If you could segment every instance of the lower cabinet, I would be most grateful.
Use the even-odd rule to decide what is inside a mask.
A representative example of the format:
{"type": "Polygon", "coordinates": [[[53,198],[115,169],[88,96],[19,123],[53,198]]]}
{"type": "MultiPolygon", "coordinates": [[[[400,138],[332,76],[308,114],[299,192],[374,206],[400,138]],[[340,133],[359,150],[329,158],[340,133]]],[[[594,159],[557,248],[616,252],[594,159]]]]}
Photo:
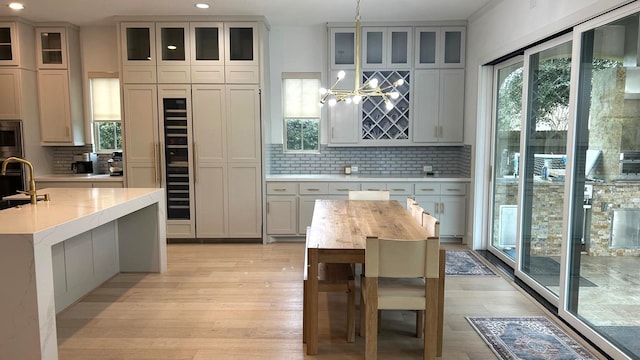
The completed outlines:
{"type": "Polygon", "coordinates": [[[315,203],[319,199],[347,199],[349,191],[356,190],[370,191],[383,190],[389,190],[391,200],[396,200],[405,207],[407,197],[414,197],[424,209],[439,219],[441,224],[441,237],[461,237],[466,235],[466,183],[462,182],[451,183],[447,182],[388,182],[373,181],[353,182],[341,181],[325,182],[267,181],[267,203],[266,230],[267,236],[280,237],[290,236],[301,237],[305,235],[307,226],[311,225],[315,203]]]}
{"type": "Polygon", "coordinates": [[[53,188],[120,188],[124,187],[124,186],[122,181],[97,181],[93,182],[89,181],[36,181],[36,189],[53,188]]]}

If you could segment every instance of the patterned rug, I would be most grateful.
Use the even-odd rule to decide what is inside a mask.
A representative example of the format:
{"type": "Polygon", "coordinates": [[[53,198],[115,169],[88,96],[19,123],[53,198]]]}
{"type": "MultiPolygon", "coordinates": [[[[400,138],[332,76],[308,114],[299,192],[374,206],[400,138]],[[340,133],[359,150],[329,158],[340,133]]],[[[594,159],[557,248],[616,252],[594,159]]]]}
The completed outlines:
{"type": "Polygon", "coordinates": [[[472,251],[467,250],[463,251],[447,251],[446,254],[445,275],[449,276],[470,275],[497,276],[494,272],[474,255],[472,251]]]}
{"type": "Polygon", "coordinates": [[[500,359],[507,360],[597,360],[594,356],[553,323],[544,317],[466,317],[472,326],[500,359]]]}

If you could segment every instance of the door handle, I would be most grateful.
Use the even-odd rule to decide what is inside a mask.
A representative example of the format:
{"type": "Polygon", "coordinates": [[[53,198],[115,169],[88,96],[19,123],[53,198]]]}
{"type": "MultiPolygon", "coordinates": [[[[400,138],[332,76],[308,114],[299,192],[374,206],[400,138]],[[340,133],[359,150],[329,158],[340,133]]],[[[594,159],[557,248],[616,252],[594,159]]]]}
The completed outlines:
{"type": "Polygon", "coordinates": [[[197,145],[195,141],[193,143],[193,169],[194,179],[194,183],[197,183],[198,181],[197,176],[198,162],[198,158],[197,145]]]}

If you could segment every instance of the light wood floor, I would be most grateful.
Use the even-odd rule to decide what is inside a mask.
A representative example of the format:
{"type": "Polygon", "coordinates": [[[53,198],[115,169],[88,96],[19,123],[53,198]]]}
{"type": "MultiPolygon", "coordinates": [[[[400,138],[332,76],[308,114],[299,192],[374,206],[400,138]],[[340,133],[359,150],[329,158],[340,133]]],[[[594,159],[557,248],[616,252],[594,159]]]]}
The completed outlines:
{"type": "MultiPolygon", "coordinates": [[[[148,360],[175,359],[359,359],[363,358],[364,342],[359,336],[353,345],[345,342],[345,294],[321,295],[319,355],[307,358],[302,340],[302,274],[304,243],[278,243],[269,245],[247,244],[174,244],[168,246],[168,271],[163,274],[119,274],[57,316],[60,359],[144,359],[148,360]]],[[[501,277],[466,277],[447,277],[443,359],[496,359],[492,352],[470,326],[463,316],[510,316],[545,315],[544,311],[513,285],[501,277]]],[[[415,318],[413,312],[383,312],[383,326],[379,339],[379,359],[421,359],[422,340],[412,336],[415,318]]],[[[448,248],[462,246],[448,244],[448,248]]]]}

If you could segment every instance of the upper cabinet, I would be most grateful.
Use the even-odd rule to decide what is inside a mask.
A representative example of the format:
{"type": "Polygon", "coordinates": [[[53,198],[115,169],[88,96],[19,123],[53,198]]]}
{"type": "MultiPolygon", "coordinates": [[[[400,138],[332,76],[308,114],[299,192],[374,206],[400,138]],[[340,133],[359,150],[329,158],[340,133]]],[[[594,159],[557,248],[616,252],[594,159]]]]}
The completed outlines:
{"type": "Polygon", "coordinates": [[[123,70],[122,68],[122,79],[124,83],[157,83],[156,70],[156,54],[155,31],[155,24],[152,22],[123,22],[120,26],[121,49],[123,70]]]}
{"type": "Polygon", "coordinates": [[[9,66],[30,69],[35,69],[35,48],[33,42],[34,34],[34,30],[32,25],[19,21],[13,21],[9,22],[0,22],[0,66],[9,66]]]}
{"type": "Polygon", "coordinates": [[[157,77],[158,83],[179,83],[181,84],[190,83],[190,49],[189,42],[190,38],[189,34],[190,28],[187,22],[179,22],[174,23],[156,23],[156,41],[157,77]]]}
{"type": "Polygon", "coordinates": [[[258,27],[256,23],[225,23],[225,77],[227,83],[259,83],[259,56],[258,27]]]}
{"type": "Polygon", "coordinates": [[[66,41],[67,37],[65,28],[55,27],[57,28],[36,28],[37,65],[38,69],[65,69],[68,67],[67,54],[67,46],[66,41]]]}
{"type": "Polygon", "coordinates": [[[331,64],[331,69],[351,69],[355,68],[355,28],[330,28],[329,34],[330,38],[331,64]]]}
{"type": "Polygon", "coordinates": [[[415,43],[416,54],[415,59],[415,68],[463,68],[465,64],[465,34],[466,32],[464,27],[417,27],[415,32],[416,36],[415,43]]]}
{"type": "Polygon", "coordinates": [[[222,23],[208,22],[190,22],[191,60],[191,83],[224,83],[224,29],[222,23]]]}
{"type": "Polygon", "coordinates": [[[413,46],[412,39],[412,35],[413,31],[411,27],[362,27],[362,53],[363,68],[386,69],[395,69],[399,68],[406,69],[410,68],[412,64],[412,50],[413,46]]]}

